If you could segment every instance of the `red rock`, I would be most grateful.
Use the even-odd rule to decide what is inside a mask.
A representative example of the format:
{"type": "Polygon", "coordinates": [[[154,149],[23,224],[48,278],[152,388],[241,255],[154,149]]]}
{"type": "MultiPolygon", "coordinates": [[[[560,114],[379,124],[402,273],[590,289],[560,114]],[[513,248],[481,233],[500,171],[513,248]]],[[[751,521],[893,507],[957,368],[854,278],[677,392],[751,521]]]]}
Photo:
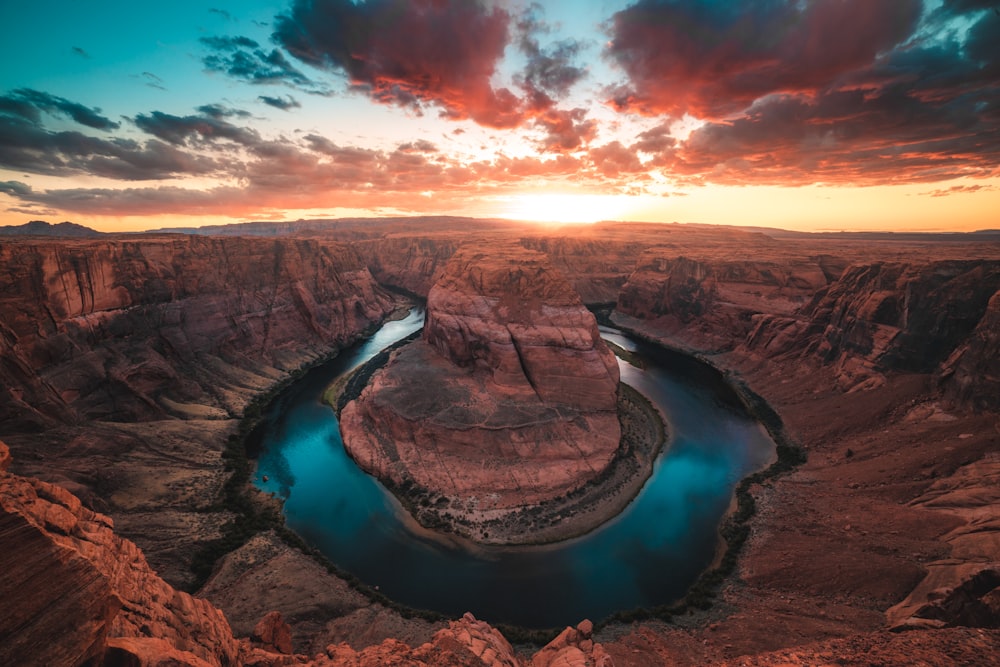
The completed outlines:
{"type": "Polygon", "coordinates": [[[341,428],[346,448],[364,469],[399,486],[409,483],[447,497],[454,511],[471,517],[482,511],[507,511],[561,496],[595,478],[609,464],[619,445],[620,431],[616,413],[618,370],[615,358],[600,339],[595,320],[561,276],[549,267],[543,256],[527,251],[492,248],[463,250],[455,255],[429,297],[424,339],[399,351],[361,394],[341,411],[341,428]]]}
{"type": "Polygon", "coordinates": [[[452,258],[444,273],[429,293],[424,339],[448,359],[459,366],[487,369],[498,386],[533,390],[544,403],[566,405],[583,409],[614,410],[619,372],[614,356],[600,338],[594,317],[584,307],[578,295],[542,255],[518,247],[463,248],[452,258]]]}
{"type": "Polygon", "coordinates": [[[153,238],[131,240],[69,241],[21,241],[0,245],[0,418],[11,428],[37,428],[55,420],[72,423],[80,418],[135,421],[182,415],[183,405],[194,404],[237,413],[244,407],[226,392],[248,395],[244,370],[273,378],[348,343],[390,310],[392,301],[379,289],[356,252],[344,245],[303,240],[189,237],[153,238]]]}
{"type": "Polygon", "coordinates": [[[235,665],[239,648],[222,613],[205,601],[173,589],[150,569],[143,555],[134,544],[113,534],[110,519],[83,507],[75,497],[57,486],[7,473],[0,473],[0,599],[4,599],[5,611],[0,617],[0,664],[81,664],[102,655],[110,638],[160,638],[180,653],[193,656],[187,664],[235,665]]]}
{"type": "Polygon", "coordinates": [[[291,628],[283,620],[280,613],[273,610],[263,617],[255,627],[251,639],[261,643],[264,649],[284,654],[292,654],[292,647],[291,628]]]}

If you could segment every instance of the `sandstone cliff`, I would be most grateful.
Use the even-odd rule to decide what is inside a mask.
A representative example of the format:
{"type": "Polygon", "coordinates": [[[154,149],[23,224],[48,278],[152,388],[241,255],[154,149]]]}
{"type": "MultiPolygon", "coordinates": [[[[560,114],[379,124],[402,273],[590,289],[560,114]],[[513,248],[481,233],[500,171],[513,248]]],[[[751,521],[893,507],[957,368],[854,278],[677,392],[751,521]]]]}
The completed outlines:
{"type": "Polygon", "coordinates": [[[558,498],[596,478],[614,459],[621,435],[617,414],[618,363],[600,338],[595,320],[569,286],[542,255],[510,247],[492,246],[459,250],[430,292],[423,339],[396,352],[385,369],[376,374],[357,400],[348,404],[341,413],[341,428],[347,449],[363,468],[399,487],[415,487],[464,521],[496,520],[512,511],[558,498]]]}
{"type": "Polygon", "coordinates": [[[771,356],[790,353],[812,361],[833,365],[843,389],[880,384],[886,372],[954,374],[955,396],[970,403],[990,401],[993,372],[989,371],[993,326],[989,303],[1000,287],[1000,262],[989,260],[952,260],[937,262],[883,263],[851,265],[826,288],[817,292],[811,303],[794,314],[768,314],[755,318],[755,328],[746,340],[748,348],[771,356]],[[984,373],[970,371],[982,364],[984,373]],[[956,355],[946,369],[944,365],[952,355],[956,355]]]}
{"type": "Polygon", "coordinates": [[[761,313],[788,315],[807,304],[818,290],[826,286],[832,272],[836,271],[837,260],[826,257],[797,257],[769,260],[696,259],[662,248],[645,251],[620,293],[616,308],[622,314],[646,320],[656,320],[662,329],[678,332],[706,347],[730,349],[750,333],[753,315],[761,313]]]}
{"type": "Polygon", "coordinates": [[[0,617],[0,663],[7,665],[74,665],[100,661],[108,651],[133,655],[141,660],[163,653],[164,647],[180,656],[178,664],[237,665],[239,648],[222,613],[204,601],[173,589],[150,569],[141,551],[132,543],[115,536],[110,518],[82,507],[78,499],[60,487],[0,471],[0,591],[5,611],[0,617]]]}
{"type": "Polygon", "coordinates": [[[350,248],[307,241],[184,237],[156,239],[60,242],[13,242],[0,245],[0,423],[7,432],[51,425],[52,419],[64,422],[85,419],[128,421],[238,413],[249,396],[287,371],[337,348],[381,318],[389,308],[389,299],[378,289],[364,265],[350,248]]]}
{"type": "Polygon", "coordinates": [[[221,528],[231,517],[216,505],[227,476],[221,452],[249,401],[302,365],[330,355],[382,319],[393,306],[353,249],[339,244],[281,239],[174,237],[111,238],[98,241],[19,240],[0,244],[0,431],[17,454],[18,471],[72,488],[91,507],[114,515],[121,533],[140,543],[160,573],[178,587],[192,584],[191,559],[202,545],[219,537],[221,528]]]}

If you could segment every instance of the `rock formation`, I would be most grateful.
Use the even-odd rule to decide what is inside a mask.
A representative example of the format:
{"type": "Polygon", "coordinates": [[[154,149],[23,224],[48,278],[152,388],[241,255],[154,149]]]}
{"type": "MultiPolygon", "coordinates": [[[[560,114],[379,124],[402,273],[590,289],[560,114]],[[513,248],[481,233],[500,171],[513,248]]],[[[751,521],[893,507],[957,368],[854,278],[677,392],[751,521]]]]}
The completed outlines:
{"type": "Polygon", "coordinates": [[[216,538],[230,516],[216,506],[226,475],[220,454],[249,401],[301,366],[326,357],[362,334],[395,306],[391,298],[378,287],[354,250],[343,244],[281,239],[128,236],[88,240],[20,239],[0,243],[0,431],[15,452],[19,471],[72,488],[90,507],[114,514],[119,531],[141,544],[159,572],[177,586],[191,585],[191,559],[201,545],[216,538]]]}
{"type": "MultiPolygon", "coordinates": [[[[242,227],[231,237],[105,236],[98,240],[6,239],[0,244],[0,430],[16,456],[1,448],[0,483],[0,664],[172,664],[325,665],[531,665],[527,648],[518,655],[488,624],[465,617],[445,625],[409,619],[369,600],[273,534],[259,535],[220,563],[206,601],[173,590],[142,563],[145,559],[167,582],[188,584],[190,555],[232,516],[214,506],[227,475],[220,452],[246,402],[300,364],[326,355],[381,317],[391,305],[372,277],[426,296],[460,243],[471,233],[543,252],[586,301],[606,301],[622,285],[617,318],[654,339],[710,355],[712,362],[737,374],[781,414],[789,433],[808,451],[808,461],[790,474],[751,488],[757,510],[735,571],[716,592],[722,603],[677,625],[640,622],[586,634],[584,624],[540,651],[544,665],[595,664],[603,651],[616,665],[943,664],[979,664],[1000,651],[997,550],[1000,510],[997,481],[1000,301],[995,280],[1000,247],[992,238],[790,234],[689,225],[612,224],[575,228],[571,237],[544,229],[446,220],[431,226],[360,221],[346,225],[259,227],[269,238],[237,238],[255,231],[242,227]],[[287,622],[296,656],[263,649],[284,644],[287,622]],[[235,640],[214,604],[224,611],[241,639],[235,640]]],[[[463,372],[493,377],[484,356],[463,372]]],[[[444,359],[425,342],[428,358],[444,359]]]]}
{"type": "Polygon", "coordinates": [[[385,369],[377,373],[358,399],[346,405],[340,419],[346,448],[362,467],[399,488],[414,486],[463,517],[493,517],[560,497],[596,478],[614,459],[621,435],[616,411],[618,376],[616,359],[600,339],[595,320],[563,278],[549,266],[544,256],[518,248],[492,246],[459,250],[429,294],[423,339],[396,352],[385,369]]]}
{"type": "Polygon", "coordinates": [[[378,289],[364,265],[349,247],[305,241],[262,239],[177,237],[160,239],[96,241],[17,241],[0,245],[0,421],[7,432],[84,419],[131,421],[238,413],[248,398],[247,383],[271,384],[278,376],[347,342],[386,314],[391,301],[378,289]]]}
{"type": "MultiPolygon", "coordinates": [[[[141,551],[132,543],[114,534],[112,519],[84,508],[77,498],[60,487],[0,471],[0,593],[5,611],[0,617],[0,663],[7,665],[98,663],[110,646],[139,660],[160,654],[164,645],[184,656],[182,664],[237,665],[239,647],[222,613],[208,603],[173,589],[150,569],[141,551]]],[[[6,445],[0,444],[0,459],[5,458],[6,445]]]]}
{"type": "Polygon", "coordinates": [[[5,612],[0,615],[0,665],[175,665],[186,667],[253,665],[268,667],[293,664],[320,667],[398,664],[432,667],[472,666],[489,667],[554,667],[558,665],[609,665],[604,647],[592,640],[590,621],[583,621],[576,630],[569,628],[525,663],[499,631],[467,614],[434,634],[430,641],[413,648],[393,638],[359,651],[346,644],[331,645],[316,656],[292,655],[291,631],[277,612],[268,613],[258,623],[251,638],[236,639],[223,613],[206,601],[175,590],[152,572],[139,548],[114,534],[110,518],[83,508],[77,498],[59,487],[6,472],[10,459],[8,448],[0,441],[0,588],[5,612]]]}

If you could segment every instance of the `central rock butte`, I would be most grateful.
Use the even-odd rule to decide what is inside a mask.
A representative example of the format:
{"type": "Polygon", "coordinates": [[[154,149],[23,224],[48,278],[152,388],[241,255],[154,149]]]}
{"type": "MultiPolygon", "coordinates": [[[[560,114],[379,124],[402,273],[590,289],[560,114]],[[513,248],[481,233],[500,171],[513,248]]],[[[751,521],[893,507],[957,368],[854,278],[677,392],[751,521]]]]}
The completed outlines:
{"type": "Polygon", "coordinates": [[[430,507],[444,524],[467,534],[491,541],[488,526],[501,529],[515,513],[535,510],[593,482],[610,466],[619,448],[621,432],[617,410],[619,371],[615,357],[600,338],[596,321],[566,280],[542,254],[505,246],[463,247],[453,257],[428,295],[427,318],[422,338],[395,351],[384,368],[375,373],[366,388],[342,410],[340,421],[345,447],[362,468],[389,484],[417,509],[430,507]]]}

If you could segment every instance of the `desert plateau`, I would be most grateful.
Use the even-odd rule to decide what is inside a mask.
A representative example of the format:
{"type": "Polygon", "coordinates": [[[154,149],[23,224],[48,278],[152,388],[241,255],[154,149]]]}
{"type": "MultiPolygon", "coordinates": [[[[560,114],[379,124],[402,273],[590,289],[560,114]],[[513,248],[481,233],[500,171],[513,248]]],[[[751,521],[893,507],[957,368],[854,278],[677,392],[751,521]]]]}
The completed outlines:
{"type": "MultiPolygon", "coordinates": [[[[846,238],[690,225],[604,223],[582,228],[546,230],[526,224],[428,219],[329,223],[328,229],[278,237],[177,235],[70,240],[37,237],[4,241],[3,442],[5,660],[54,664],[133,659],[156,665],[165,650],[182,664],[383,664],[393,659],[422,664],[602,664],[817,664],[828,656],[937,664],[995,650],[998,642],[998,443],[997,294],[1000,289],[1000,243],[994,240],[846,238]],[[398,364],[414,349],[437,365],[474,347],[497,359],[481,365],[493,374],[474,383],[504,382],[501,395],[523,401],[550,392],[573,424],[580,404],[614,418],[617,372],[609,376],[606,352],[592,352],[596,323],[575,294],[587,294],[606,318],[652,342],[699,357],[766,401],[804,460],[745,489],[755,506],[732,570],[705,588],[708,597],[671,613],[637,612],[631,620],[584,619],[541,649],[515,643],[475,617],[427,621],[330,572],[310,548],[286,537],[272,501],[234,471],[233,444],[267,392],[360,338],[406,301],[426,299],[431,313],[422,338],[394,353],[398,364]],[[455,320],[468,299],[438,289],[468,275],[530,312],[526,293],[541,291],[555,314],[535,327],[569,327],[579,353],[527,349],[496,332],[496,309],[470,324],[455,320]],[[499,250],[485,254],[463,244],[469,226],[499,250]],[[557,276],[564,282],[525,283],[524,273],[557,276]],[[470,346],[478,326],[498,347],[470,346]]],[[[405,376],[391,380],[374,375],[364,391],[401,391],[406,400],[389,401],[400,417],[369,415],[375,426],[345,426],[394,443],[415,429],[383,426],[408,415],[425,425],[441,422],[408,392],[405,376]]],[[[539,472],[533,488],[563,495],[567,482],[539,472]]],[[[433,399],[443,394],[423,377],[412,381],[433,399]]],[[[573,469],[556,450],[553,470],[571,476],[573,469]]],[[[544,429],[530,441],[573,442],[544,429]]],[[[491,483],[481,475],[469,478],[470,490],[491,483]]],[[[588,426],[598,444],[604,427],[588,426]]],[[[594,461],[587,451],[570,461],[594,461]]]]}
{"type": "Polygon", "coordinates": [[[992,0],[183,0],[168,3],[0,2],[0,515],[0,667],[1000,667],[1000,7],[992,0]]]}

